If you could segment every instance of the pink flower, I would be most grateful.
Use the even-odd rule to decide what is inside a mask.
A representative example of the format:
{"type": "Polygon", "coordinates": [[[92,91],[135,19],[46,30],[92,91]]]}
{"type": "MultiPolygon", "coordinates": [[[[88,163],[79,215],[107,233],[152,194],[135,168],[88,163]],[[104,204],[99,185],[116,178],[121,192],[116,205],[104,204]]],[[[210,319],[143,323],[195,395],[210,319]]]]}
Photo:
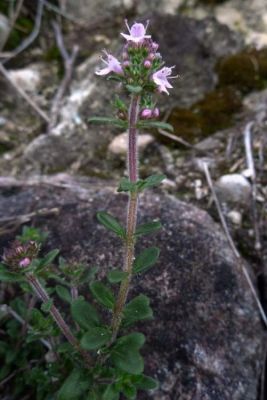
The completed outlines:
{"type": "Polygon", "coordinates": [[[147,109],[143,109],[141,113],[141,118],[146,119],[150,119],[152,116],[152,111],[153,110],[149,109],[145,108],[147,109]]]}
{"type": "Polygon", "coordinates": [[[107,57],[107,62],[105,59],[101,58],[103,62],[107,65],[106,67],[95,72],[98,75],[107,75],[108,73],[113,72],[117,74],[123,74],[123,70],[120,63],[117,58],[116,58],[110,54],[108,54],[105,50],[104,52],[107,57]]]}
{"type": "Polygon", "coordinates": [[[127,20],[125,20],[125,23],[130,34],[130,35],[122,33],[120,34],[128,41],[132,41],[135,43],[142,43],[144,39],[152,38],[151,37],[151,35],[146,35],[146,31],[148,26],[148,21],[146,27],[141,23],[134,23],[131,28],[129,26],[127,20]]]}
{"type": "Polygon", "coordinates": [[[152,78],[155,84],[157,85],[160,92],[164,92],[168,94],[169,94],[167,88],[173,88],[173,87],[168,81],[168,79],[176,78],[176,76],[170,76],[172,72],[172,68],[174,68],[174,66],[170,67],[164,67],[152,75],[152,78]]]}
{"type": "Polygon", "coordinates": [[[26,257],[19,262],[19,266],[24,268],[29,266],[31,263],[31,262],[30,258],[26,257]]]}

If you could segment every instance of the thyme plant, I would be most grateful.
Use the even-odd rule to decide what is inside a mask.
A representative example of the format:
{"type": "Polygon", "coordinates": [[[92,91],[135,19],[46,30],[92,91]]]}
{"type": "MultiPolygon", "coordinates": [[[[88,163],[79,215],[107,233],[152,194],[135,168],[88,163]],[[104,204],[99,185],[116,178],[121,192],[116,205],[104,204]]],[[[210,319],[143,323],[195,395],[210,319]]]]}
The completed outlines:
{"type": "MultiPolygon", "coordinates": [[[[54,250],[45,256],[40,258],[40,241],[33,230],[30,235],[28,230],[5,251],[3,261],[10,269],[1,264],[0,277],[5,282],[18,282],[27,293],[35,293],[42,303],[41,312],[39,316],[39,337],[46,341],[51,339],[51,332],[43,321],[43,313],[48,313],[58,329],[52,333],[53,338],[50,352],[55,355],[50,362],[51,386],[38,393],[37,399],[80,400],[117,400],[122,398],[135,399],[139,389],[148,390],[157,389],[157,383],[154,379],[143,374],[144,364],[140,351],[145,341],[143,333],[130,331],[133,324],[141,320],[150,319],[153,315],[148,296],[141,294],[129,301],[128,296],[133,276],[145,273],[156,263],[160,250],[156,247],[146,248],[139,254],[135,255],[135,245],[138,237],[157,231],[161,226],[160,221],[152,221],[141,225],[137,225],[138,197],[142,191],[160,185],[165,175],[153,175],[143,179],[138,178],[138,163],[137,140],[138,130],[159,127],[172,130],[170,125],[158,121],[159,111],[154,99],[154,95],[162,92],[168,94],[168,89],[172,88],[170,81],[173,67],[166,67],[158,50],[158,45],[147,33],[148,24],[134,23],[130,28],[126,20],[128,33],[121,33],[125,41],[121,57],[121,61],[105,51],[104,68],[97,70],[96,74],[119,82],[122,95],[115,98],[116,115],[114,118],[106,117],[91,117],[90,122],[111,124],[128,130],[128,150],[127,155],[128,177],[122,178],[117,192],[128,192],[127,220],[125,228],[115,217],[104,211],[97,212],[98,221],[122,240],[124,248],[124,259],[120,270],[113,269],[107,273],[107,283],[100,282],[95,279],[95,270],[91,270],[89,275],[85,267],[79,264],[69,264],[60,257],[58,267],[53,265],[59,250],[54,250]],[[89,281],[91,293],[98,305],[109,311],[109,321],[96,307],[95,303],[90,303],[80,294],[85,292],[82,286],[89,281]],[[67,303],[73,322],[67,312],[61,312],[55,304],[53,294],[67,303]],[[46,287],[53,279],[57,284],[55,288],[46,287]],[[58,339],[61,333],[68,342],[63,344],[58,339]]],[[[34,322],[31,313],[28,317],[29,323],[34,322]]],[[[31,326],[30,332],[32,336],[35,327],[31,326]]]]}

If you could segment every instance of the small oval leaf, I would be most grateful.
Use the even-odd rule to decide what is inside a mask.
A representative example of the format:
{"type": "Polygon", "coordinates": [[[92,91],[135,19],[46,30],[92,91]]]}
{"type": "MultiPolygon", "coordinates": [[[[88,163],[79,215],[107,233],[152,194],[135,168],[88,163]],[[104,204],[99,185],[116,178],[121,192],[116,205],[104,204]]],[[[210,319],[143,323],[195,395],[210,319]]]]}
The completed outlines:
{"type": "Polygon", "coordinates": [[[113,270],[108,273],[107,277],[110,283],[118,283],[120,282],[127,277],[128,273],[120,270],[113,270]]]}
{"type": "Polygon", "coordinates": [[[71,305],[71,313],[74,320],[83,328],[88,330],[93,327],[94,327],[99,324],[99,318],[98,314],[96,310],[91,304],[86,301],[82,299],[78,298],[79,299],[74,300],[71,305]]]}
{"type": "Polygon", "coordinates": [[[97,218],[99,222],[103,225],[109,230],[113,231],[115,233],[120,237],[125,237],[125,230],[119,222],[113,216],[106,212],[102,211],[97,213],[97,218]]]}
{"type": "Polygon", "coordinates": [[[101,348],[104,345],[111,339],[111,333],[108,329],[99,327],[95,327],[97,328],[92,328],[83,336],[81,340],[81,347],[87,350],[93,350],[101,348]]]}
{"type": "Polygon", "coordinates": [[[110,289],[106,286],[100,282],[92,282],[90,286],[91,291],[94,296],[99,303],[106,307],[112,310],[115,304],[115,299],[114,295],[110,289]]]}
{"type": "Polygon", "coordinates": [[[135,232],[135,236],[144,235],[152,233],[158,231],[162,226],[160,222],[161,221],[155,221],[147,223],[140,225],[138,225],[135,232]]]}
{"type": "Polygon", "coordinates": [[[155,247],[151,247],[151,248],[146,249],[138,255],[135,261],[134,262],[133,269],[133,273],[136,274],[145,272],[153,266],[156,262],[159,256],[160,251],[159,249],[155,247]]]}
{"type": "Polygon", "coordinates": [[[63,300],[69,303],[73,302],[72,301],[72,298],[70,293],[68,289],[63,286],[59,285],[57,285],[55,289],[58,296],[63,300]]]}

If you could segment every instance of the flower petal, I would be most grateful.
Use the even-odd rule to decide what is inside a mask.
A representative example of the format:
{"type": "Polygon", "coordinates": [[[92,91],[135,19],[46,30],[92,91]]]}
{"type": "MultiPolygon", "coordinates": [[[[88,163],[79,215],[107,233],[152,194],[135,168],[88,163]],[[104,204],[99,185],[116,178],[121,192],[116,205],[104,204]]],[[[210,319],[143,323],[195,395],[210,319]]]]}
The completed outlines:
{"type": "Polygon", "coordinates": [[[99,76],[106,75],[111,72],[110,68],[109,67],[105,67],[107,68],[104,68],[95,72],[96,75],[101,75],[99,76]]]}

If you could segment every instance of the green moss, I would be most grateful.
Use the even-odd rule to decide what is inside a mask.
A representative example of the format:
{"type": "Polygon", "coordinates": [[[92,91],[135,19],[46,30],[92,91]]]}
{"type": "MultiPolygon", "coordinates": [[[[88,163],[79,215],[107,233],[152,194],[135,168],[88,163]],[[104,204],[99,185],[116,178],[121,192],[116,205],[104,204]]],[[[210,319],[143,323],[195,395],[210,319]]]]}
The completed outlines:
{"type": "Polygon", "coordinates": [[[5,48],[6,51],[10,51],[17,47],[22,41],[22,40],[30,34],[33,28],[34,24],[34,22],[29,18],[22,16],[17,19],[16,23],[16,27],[12,30],[6,43],[5,48]]]}
{"type": "Polygon", "coordinates": [[[60,62],[62,58],[59,50],[57,46],[56,45],[52,45],[43,55],[43,57],[44,61],[48,62],[53,61],[58,61],[60,62]]]}
{"type": "MultiPolygon", "coordinates": [[[[218,75],[218,84],[215,90],[206,94],[202,100],[196,103],[190,109],[184,109],[178,108],[174,109],[168,121],[174,126],[174,130],[177,135],[182,138],[193,144],[217,131],[229,128],[234,122],[235,114],[241,110],[242,106],[242,96],[254,90],[260,90],[267,87],[267,49],[258,50],[254,49],[247,49],[237,54],[224,57],[216,65],[215,70],[218,75]]],[[[169,140],[159,136],[159,140],[170,144],[169,140]]]]}
{"type": "Polygon", "coordinates": [[[234,114],[241,110],[242,105],[239,93],[229,86],[225,88],[220,88],[208,93],[202,100],[196,103],[189,109],[175,108],[170,116],[168,122],[174,126],[174,132],[179,136],[191,143],[197,142],[201,139],[219,130],[225,129],[231,126],[233,122],[234,114]]]}
{"type": "Polygon", "coordinates": [[[228,56],[222,59],[217,63],[216,70],[218,74],[219,82],[219,87],[231,85],[242,92],[244,94],[254,90],[259,90],[265,88],[267,85],[267,49],[258,50],[250,49],[251,50],[246,50],[234,55],[228,56]]]}

